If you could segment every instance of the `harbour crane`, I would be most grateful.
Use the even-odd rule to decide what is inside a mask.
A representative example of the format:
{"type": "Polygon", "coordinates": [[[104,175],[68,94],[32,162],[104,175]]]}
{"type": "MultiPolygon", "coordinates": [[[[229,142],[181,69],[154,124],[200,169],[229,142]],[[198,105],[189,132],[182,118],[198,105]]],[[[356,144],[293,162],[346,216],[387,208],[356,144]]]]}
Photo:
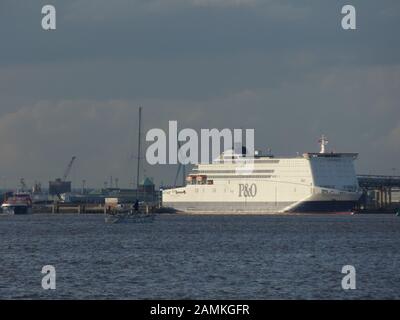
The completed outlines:
{"type": "Polygon", "coordinates": [[[59,178],[54,181],[50,181],[49,186],[49,193],[52,195],[56,195],[61,202],[61,194],[71,192],[71,182],[67,181],[67,179],[71,171],[73,165],[77,157],[73,156],[65,170],[63,175],[62,178],[59,178]]]}
{"type": "Polygon", "coordinates": [[[64,173],[62,180],[63,181],[65,182],[70,173],[74,162],[75,162],[76,158],[77,157],[73,156],[68,165],[64,173]]]}

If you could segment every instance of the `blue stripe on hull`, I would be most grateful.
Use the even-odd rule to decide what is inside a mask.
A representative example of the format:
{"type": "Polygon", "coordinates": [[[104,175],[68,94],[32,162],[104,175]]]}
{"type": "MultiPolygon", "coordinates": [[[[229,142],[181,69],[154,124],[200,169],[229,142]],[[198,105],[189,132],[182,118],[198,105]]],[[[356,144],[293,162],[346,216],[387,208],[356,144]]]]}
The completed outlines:
{"type": "Polygon", "coordinates": [[[177,211],[188,212],[205,212],[222,213],[237,212],[250,213],[255,212],[264,213],[275,213],[294,203],[291,202],[277,202],[279,203],[271,202],[210,202],[202,201],[200,202],[163,202],[164,207],[176,209],[177,211]]]}
{"type": "Polygon", "coordinates": [[[356,207],[357,203],[356,201],[306,201],[291,209],[290,212],[302,213],[323,212],[349,212],[353,211],[356,207]]]}
{"type": "MultiPolygon", "coordinates": [[[[177,211],[186,212],[204,212],[225,213],[232,212],[255,213],[277,213],[294,203],[289,202],[280,202],[276,203],[268,202],[239,203],[231,202],[164,202],[163,206],[177,211]]],[[[305,201],[292,208],[289,212],[298,213],[309,213],[324,212],[328,213],[341,212],[351,212],[358,202],[355,201],[305,201]]]]}

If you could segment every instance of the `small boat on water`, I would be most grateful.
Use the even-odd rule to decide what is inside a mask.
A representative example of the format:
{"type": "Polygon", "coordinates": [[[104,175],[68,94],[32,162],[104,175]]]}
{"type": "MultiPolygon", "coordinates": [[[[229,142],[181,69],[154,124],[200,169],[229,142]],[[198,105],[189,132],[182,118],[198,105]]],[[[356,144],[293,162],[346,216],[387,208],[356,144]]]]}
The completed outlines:
{"type": "Polygon", "coordinates": [[[28,214],[32,213],[32,201],[31,197],[29,193],[16,193],[9,197],[7,198],[1,206],[1,207],[3,214],[13,215],[28,214]]]}

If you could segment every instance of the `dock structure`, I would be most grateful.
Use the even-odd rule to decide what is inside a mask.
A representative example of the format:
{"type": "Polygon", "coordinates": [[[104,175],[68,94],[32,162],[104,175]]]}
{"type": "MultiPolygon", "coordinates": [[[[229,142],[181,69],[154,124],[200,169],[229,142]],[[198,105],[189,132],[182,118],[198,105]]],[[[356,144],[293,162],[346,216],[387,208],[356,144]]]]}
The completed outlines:
{"type": "Polygon", "coordinates": [[[363,190],[364,194],[362,198],[361,206],[364,208],[385,210],[386,209],[391,209],[400,207],[400,176],[369,175],[358,175],[358,180],[360,188],[363,190]]]}
{"type": "Polygon", "coordinates": [[[101,205],[85,204],[74,204],[56,203],[52,204],[54,205],[40,206],[34,206],[34,212],[41,213],[51,213],[55,214],[70,213],[84,214],[91,213],[105,213],[105,207],[101,205]]]}
{"type": "MultiPolygon", "coordinates": [[[[116,205],[104,204],[97,204],[61,203],[57,202],[53,204],[39,205],[33,205],[33,213],[39,213],[44,214],[48,213],[57,214],[103,214],[115,211],[117,212],[116,205]]],[[[156,203],[152,203],[140,203],[138,211],[147,213],[151,213],[158,212],[160,208],[156,203]]],[[[133,204],[126,203],[125,206],[129,208],[133,207],[133,204]]]]}

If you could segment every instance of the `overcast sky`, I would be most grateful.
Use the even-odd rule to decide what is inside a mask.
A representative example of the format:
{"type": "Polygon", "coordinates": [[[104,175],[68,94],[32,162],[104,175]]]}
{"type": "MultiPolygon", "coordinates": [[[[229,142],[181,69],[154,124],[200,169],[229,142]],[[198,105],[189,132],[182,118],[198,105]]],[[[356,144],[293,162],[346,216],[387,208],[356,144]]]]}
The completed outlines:
{"type": "MultiPolygon", "coordinates": [[[[178,120],[179,128],[254,128],[256,147],[262,149],[271,148],[276,155],[291,156],[297,152],[318,151],[317,139],[322,134],[329,136],[329,150],[360,153],[356,168],[359,173],[392,174],[395,167],[400,175],[400,2],[396,0],[305,1],[291,0],[92,0],[46,1],[0,0],[0,186],[15,186],[22,176],[31,186],[35,179],[47,185],[48,180],[60,177],[73,154],[78,158],[71,177],[76,187],[86,178],[90,187],[100,186],[111,176],[119,178],[121,186],[127,186],[134,180],[137,131],[137,106],[144,106],[144,133],[151,128],[167,128],[169,120],[178,120]],[[46,4],[54,4],[57,10],[57,31],[43,31],[41,27],[41,7],[46,4]],[[341,6],[351,3],[357,9],[357,31],[346,31],[341,28],[341,6]]],[[[145,165],[145,174],[167,184],[173,184],[176,168],[172,166],[153,167],[145,165]]]]}

